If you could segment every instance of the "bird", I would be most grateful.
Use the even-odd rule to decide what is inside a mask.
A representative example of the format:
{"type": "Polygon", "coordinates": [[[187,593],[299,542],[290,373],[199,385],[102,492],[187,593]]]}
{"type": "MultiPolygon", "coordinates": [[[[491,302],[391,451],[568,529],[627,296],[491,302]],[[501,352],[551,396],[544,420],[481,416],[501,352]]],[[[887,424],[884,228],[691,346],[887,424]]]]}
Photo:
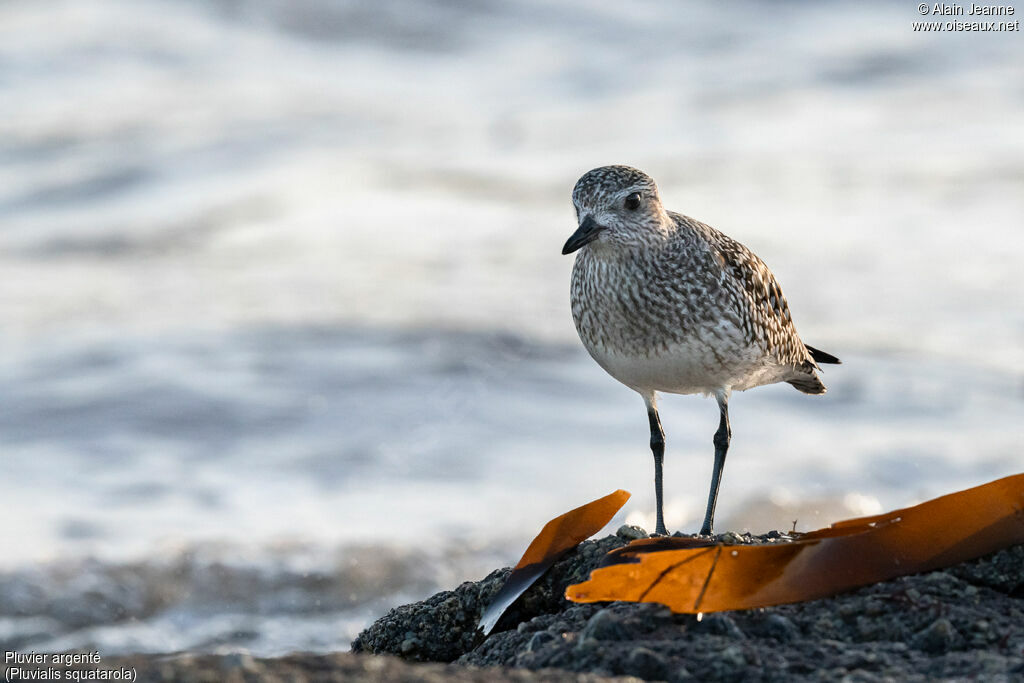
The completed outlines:
{"type": "Polygon", "coordinates": [[[657,406],[657,393],[714,395],[719,409],[719,426],[713,437],[714,466],[701,535],[711,535],[719,489],[731,435],[728,404],[732,392],[785,381],[804,394],[821,395],[827,390],[818,374],[821,364],[840,364],[839,358],[803,343],[795,327],[788,304],[774,275],[760,258],[744,245],[702,222],[664,208],[655,181],[643,171],[625,165],[610,165],[589,170],[577,181],[571,195],[578,226],[563,246],[562,255],[576,253],[570,284],[571,313],[579,336],[588,353],[611,377],[640,394],[646,406],[655,471],[656,535],[668,535],[663,516],[663,469],[665,438],[657,406]]]}

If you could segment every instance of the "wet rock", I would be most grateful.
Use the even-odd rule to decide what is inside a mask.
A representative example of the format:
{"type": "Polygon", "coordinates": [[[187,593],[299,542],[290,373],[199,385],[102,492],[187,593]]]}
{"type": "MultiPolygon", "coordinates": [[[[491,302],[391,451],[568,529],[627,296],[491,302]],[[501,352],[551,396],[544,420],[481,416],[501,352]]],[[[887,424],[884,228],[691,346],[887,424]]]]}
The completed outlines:
{"type": "Polygon", "coordinates": [[[888,680],[884,677],[874,673],[866,671],[857,670],[846,674],[840,679],[841,683],[882,683],[888,680]]]}
{"type": "Polygon", "coordinates": [[[987,587],[1017,597],[1024,597],[1024,581],[1020,569],[1024,564],[1024,545],[1020,545],[971,562],[963,563],[947,570],[950,574],[973,585],[987,587]]]}
{"type": "Polygon", "coordinates": [[[736,681],[751,678],[748,668],[748,660],[742,647],[735,645],[728,645],[705,660],[704,665],[698,672],[699,678],[717,681],[736,681]]]}
{"type": "MultiPolygon", "coordinates": [[[[304,683],[376,683],[395,681],[405,683],[563,683],[568,680],[578,683],[637,683],[637,679],[610,678],[592,673],[580,673],[567,676],[565,672],[554,670],[539,671],[482,669],[432,663],[409,663],[394,657],[339,653],[314,655],[299,653],[276,658],[253,658],[251,668],[232,667],[238,660],[229,655],[203,655],[197,656],[137,655],[125,657],[104,657],[100,671],[116,670],[123,666],[135,670],[139,681],[232,683],[246,681],[304,683]]],[[[84,665],[77,665],[64,672],[78,671],[80,680],[95,680],[96,670],[84,665]]]]}
{"type": "Polygon", "coordinates": [[[727,532],[722,534],[720,538],[721,542],[727,544],[731,545],[740,544],[744,543],[744,539],[739,535],[734,532],[727,532]]]}
{"type": "Polygon", "coordinates": [[[731,639],[744,639],[746,636],[729,614],[725,613],[716,613],[703,615],[702,619],[693,626],[692,630],[696,633],[708,633],[717,635],[726,636],[731,639]]]}
{"type": "MultiPolygon", "coordinates": [[[[422,602],[397,607],[359,634],[352,645],[353,652],[397,655],[409,660],[451,662],[472,649],[484,638],[477,628],[481,614],[504,583],[510,569],[501,569],[493,572],[479,583],[467,582],[452,591],[439,593],[422,602]]],[[[626,545],[623,540],[614,535],[597,541],[586,541],[556,563],[505,612],[491,635],[513,628],[539,615],[559,613],[574,606],[563,597],[567,586],[585,580],[594,566],[609,550],[626,545]]],[[[586,605],[587,610],[597,609],[586,605]]]]}
{"type": "Polygon", "coordinates": [[[626,542],[618,535],[587,542],[562,560],[515,604],[489,638],[465,638],[476,625],[474,620],[505,575],[497,571],[484,580],[394,611],[362,633],[356,643],[367,649],[371,643],[401,655],[401,643],[410,636],[419,639],[409,658],[425,658],[435,652],[457,660],[457,664],[484,667],[518,667],[535,671],[551,669],[574,675],[616,674],[671,681],[931,680],[945,678],[1012,679],[1024,653],[1024,604],[1011,593],[1024,583],[1024,563],[1015,564],[1020,549],[1015,548],[943,571],[896,579],[820,600],[754,610],[702,615],[676,615],[660,605],[631,603],[571,604],[563,598],[566,585],[584,579],[606,551],[626,542]],[[445,630],[464,616],[463,631],[445,630]]]}
{"type": "Polygon", "coordinates": [[[629,652],[621,669],[618,673],[635,676],[647,680],[667,680],[670,668],[667,658],[645,647],[636,647],[629,652]]]}
{"type": "Polygon", "coordinates": [[[800,634],[799,630],[793,622],[788,618],[780,614],[769,614],[765,620],[764,631],[767,636],[783,642],[789,642],[798,638],[800,634]]]}
{"type": "Polygon", "coordinates": [[[667,679],[672,683],[692,683],[698,679],[684,666],[681,665],[673,669],[667,679]]]}
{"type": "Polygon", "coordinates": [[[627,630],[616,616],[609,609],[602,609],[591,618],[580,633],[579,639],[581,643],[592,640],[621,640],[627,637],[627,630]]]}
{"type": "Polygon", "coordinates": [[[718,655],[718,659],[736,668],[741,668],[746,662],[746,658],[741,648],[735,645],[731,645],[722,650],[718,655]]]}
{"type": "Polygon", "coordinates": [[[525,649],[528,652],[534,652],[544,647],[545,644],[551,643],[557,641],[558,637],[554,634],[548,631],[541,631],[534,634],[527,643],[525,649]]]}
{"type": "Polygon", "coordinates": [[[358,636],[352,645],[353,652],[388,653],[399,655],[407,659],[419,661],[452,661],[475,645],[483,637],[477,629],[480,616],[492,597],[500,588],[508,574],[508,569],[494,572],[479,583],[466,582],[455,590],[437,594],[425,601],[395,608],[358,636]]]}
{"type": "Polygon", "coordinates": [[[915,635],[910,644],[916,648],[931,653],[944,653],[959,646],[963,642],[963,638],[949,620],[945,618],[939,618],[926,628],[915,635]]]}
{"type": "Polygon", "coordinates": [[[648,538],[649,534],[641,527],[633,525],[623,525],[616,531],[616,536],[628,543],[634,540],[648,538]]]}

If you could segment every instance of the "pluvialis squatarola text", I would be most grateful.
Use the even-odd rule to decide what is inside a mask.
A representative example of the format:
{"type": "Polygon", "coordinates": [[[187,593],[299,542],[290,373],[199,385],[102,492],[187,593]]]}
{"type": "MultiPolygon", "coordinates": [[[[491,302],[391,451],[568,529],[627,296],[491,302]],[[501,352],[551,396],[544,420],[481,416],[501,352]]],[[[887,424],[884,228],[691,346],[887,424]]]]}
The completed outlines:
{"type": "Polygon", "coordinates": [[[773,274],[755,253],[712,227],[663,208],[655,181],[643,172],[627,166],[615,165],[592,169],[578,180],[571,196],[580,225],[563,246],[563,254],[577,253],[571,279],[571,310],[578,333],[589,354],[611,376],[641,394],[647,409],[655,467],[656,533],[667,534],[664,522],[662,474],[665,440],[656,404],[656,392],[714,395],[720,409],[720,423],[713,439],[715,450],[713,475],[701,534],[711,534],[717,497],[731,434],[727,405],[731,392],[784,381],[806,394],[825,394],[826,388],[818,376],[819,363],[839,364],[838,358],[804,344],[796,331],[787,303],[773,274]]]}

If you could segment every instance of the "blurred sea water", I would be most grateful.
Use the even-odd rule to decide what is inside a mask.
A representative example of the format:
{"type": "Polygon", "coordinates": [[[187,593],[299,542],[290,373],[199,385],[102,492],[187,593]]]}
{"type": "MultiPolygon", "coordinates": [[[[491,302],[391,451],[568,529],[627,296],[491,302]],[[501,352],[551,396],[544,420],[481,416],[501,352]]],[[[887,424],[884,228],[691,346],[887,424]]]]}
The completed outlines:
{"type": "MultiPolygon", "coordinates": [[[[780,279],[804,340],[844,359],[824,375],[830,394],[813,400],[781,385],[736,395],[732,403],[734,438],[718,507],[721,528],[819,527],[839,518],[897,507],[1020,471],[1024,424],[1024,47],[1019,34],[918,34],[916,4],[749,2],[672,5],[649,2],[223,0],[208,2],[100,0],[42,3],[15,0],[0,4],[0,642],[7,649],[99,648],[102,652],[245,649],[260,654],[344,648],[359,628],[388,607],[514,561],[530,537],[552,516],[621,487],[634,493],[617,520],[653,527],[652,470],[641,401],[585,356],[567,311],[570,261],[558,252],[574,225],[568,192],[586,169],[610,163],[634,164],[656,177],[667,206],[715,225],[758,252],[780,279]]],[[[695,531],[709,480],[716,407],[698,396],[664,398],[668,526],[695,531]]]]}

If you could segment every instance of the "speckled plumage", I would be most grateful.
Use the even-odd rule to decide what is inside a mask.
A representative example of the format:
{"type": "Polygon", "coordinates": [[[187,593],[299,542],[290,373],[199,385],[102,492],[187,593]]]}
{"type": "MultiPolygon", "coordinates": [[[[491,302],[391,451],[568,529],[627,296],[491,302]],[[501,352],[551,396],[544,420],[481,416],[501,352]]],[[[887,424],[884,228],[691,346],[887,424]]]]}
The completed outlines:
{"type": "Polygon", "coordinates": [[[773,274],[752,251],[714,228],[663,208],[655,181],[639,170],[624,166],[608,166],[592,170],[580,178],[571,195],[580,226],[565,244],[563,255],[577,251],[571,282],[571,311],[580,337],[591,356],[613,377],[641,394],[647,407],[655,465],[658,533],[666,533],[662,509],[662,467],[665,441],[656,404],[656,392],[714,394],[722,417],[714,438],[715,464],[702,533],[710,535],[721,476],[731,436],[727,404],[732,391],[785,381],[806,394],[822,394],[827,390],[819,377],[817,362],[839,363],[835,357],[803,344],[795,328],[789,307],[773,274]]]}
{"type": "Polygon", "coordinates": [[[603,205],[619,206],[621,197],[635,191],[647,192],[648,210],[633,220],[615,234],[612,224],[595,240],[579,250],[572,273],[571,290],[572,313],[580,338],[596,361],[618,380],[640,392],[713,393],[740,390],[787,380],[806,393],[822,393],[826,390],[817,374],[817,365],[795,329],[787,302],[771,271],[752,251],[717,230],[691,218],[661,209],[654,181],[638,170],[616,165],[594,170],[579,179],[572,197],[580,215],[590,212],[600,225],[603,205]],[[645,365],[660,373],[656,377],[642,371],[645,365]]]}

